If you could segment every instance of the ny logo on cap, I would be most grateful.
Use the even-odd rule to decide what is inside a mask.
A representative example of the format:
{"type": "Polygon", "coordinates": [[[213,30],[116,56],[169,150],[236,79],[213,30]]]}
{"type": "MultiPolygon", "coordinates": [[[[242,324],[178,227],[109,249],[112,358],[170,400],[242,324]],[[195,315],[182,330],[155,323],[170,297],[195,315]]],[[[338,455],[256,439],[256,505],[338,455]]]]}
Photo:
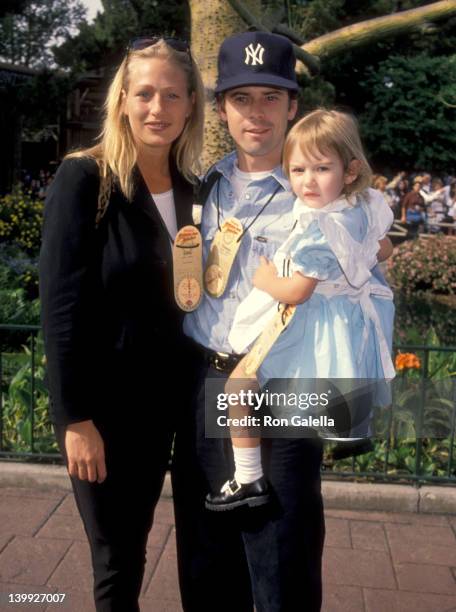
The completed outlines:
{"type": "Polygon", "coordinates": [[[263,46],[259,43],[257,44],[256,48],[253,47],[253,43],[252,43],[245,48],[246,55],[245,60],[245,64],[250,65],[263,64],[263,55],[265,50],[263,46]]]}

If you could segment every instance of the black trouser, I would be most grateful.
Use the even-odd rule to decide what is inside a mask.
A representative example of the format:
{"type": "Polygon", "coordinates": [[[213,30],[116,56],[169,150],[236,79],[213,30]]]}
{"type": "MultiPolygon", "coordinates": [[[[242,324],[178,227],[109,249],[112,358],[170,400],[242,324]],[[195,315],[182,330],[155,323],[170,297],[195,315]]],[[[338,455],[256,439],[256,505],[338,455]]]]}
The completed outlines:
{"type": "MultiPolygon", "coordinates": [[[[272,486],[274,495],[272,504],[257,508],[216,513],[205,509],[204,500],[208,491],[217,492],[223,483],[234,474],[231,440],[227,439],[206,439],[204,429],[204,370],[195,404],[178,426],[174,449],[173,482],[178,550],[179,576],[183,604],[185,612],[201,612],[212,610],[219,612],[251,612],[255,603],[257,612],[318,612],[322,606],[321,563],[325,530],[320,478],[322,444],[319,439],[262,439],[262,460],[265,473],[272,486]]],[[[227,377],[211,368],[206,372],[209,377],[227,377]]]]}
{"type": "MultiPolygon", "coordinates": [[[[154,509],[159,497],[169,459],[172,439],[172,428],[160,419],[141,418],[141,411],[135,416],[136,406],[130,405],[122,418],[94,422],[104,440],[107,471],[107,479],[101,484],[71,478],[75,498],[91,548],[94,579],[94,595],[97,612],[139,612],[138,600],[144,573],[148,533],[152,525],[154,509]]],[[[67,463],[64,444],[65,426],[54,426],[61,451],[67,463]]]]}

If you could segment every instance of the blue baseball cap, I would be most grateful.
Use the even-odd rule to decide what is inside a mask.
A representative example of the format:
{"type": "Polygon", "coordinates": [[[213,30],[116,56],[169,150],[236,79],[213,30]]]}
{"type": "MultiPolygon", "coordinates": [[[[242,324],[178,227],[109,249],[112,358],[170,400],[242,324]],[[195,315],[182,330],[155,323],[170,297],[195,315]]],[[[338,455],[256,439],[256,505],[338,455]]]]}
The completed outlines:
{"type": "Polygon", "coordinates": [[[221,45],[218,57],[218,78],[215,93],[221,93],[235,87],[254,85],[265,85],[294,91],[298,91],[295,69],[296,60],[291,42],[283,36],[264,32],[246,32],[226,38],[221,45]]]}

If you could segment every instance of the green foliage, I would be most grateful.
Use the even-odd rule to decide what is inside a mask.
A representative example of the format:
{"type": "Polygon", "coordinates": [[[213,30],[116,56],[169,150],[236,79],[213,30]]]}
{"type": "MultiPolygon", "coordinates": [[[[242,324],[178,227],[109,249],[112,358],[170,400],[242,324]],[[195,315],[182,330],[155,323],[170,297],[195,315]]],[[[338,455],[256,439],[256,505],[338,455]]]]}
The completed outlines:
{"type": "MultiPolygon", "coordinates": [[[[16,188],[13,192],[0,198],[0,324],[39,324],[38,277],[37,260],[41,242],[41,230],[43,215],[43,200],[33,200],[28,193],[24,193],[20,188],[16,188]]],[[[4,334],[3,339],[3,351],[5,346],[14,347],[14,335],[4,334]]]]}
{"type": "MultiPolygon", "coordinates": [[[[31,325],[39,324],[38,277],[37,262],[35,258],[28,257],[23,251],[10,245],[0,244],[0,323],[31,325]]],[[[14,336],[4,333],[1,350],[5,350],[5,346],[13,347],[18,345],[14,341],[14,336]]]]}
{"type": "MultiPolygon", "coordinates": [[[[454,127],[456,97],[455,92],[454,62],[451,58],[456,47],[456,17],[411,29],[407,34],[393,36],[350,50],[330,59],[323,59],[321,76],[311,81],[304,79],[303,99],[307,110],[323,105],[345,108],[355,113],[360,120],[370,159],[376,169],[384,173],[404,169],[424,169],[442,174],[456,171],[453,152],[456,140],[454,127]],[[388,69],[401,63],[406,78],[391,89],[386,86],[382,76],[389,77],[388,69]]],[[[346,0],[342,2],[335,0],[289,0],[289,23],[306,41],[348,25],[430,4],[423,0],[346,0]]]]}
{"type": "Polygon", "coordinates": [[[45,372],[45,363],[42,338],[39,336],[36,343],[34,387],[34,413],[33,423],[31,418],[32,402],[32,355],[29,347],[30,339],[21,353],[9,354],[3,354],[4,369],[5,373],[3,381],[3,443],[4,450],[14,452],[30,452],[33,432],[34,451],[43,453],[58,451],[48,413],[48,393],[44,382],[45,372]]]}
{"type": "Polygon", "coordinates": [[[302,36],[304,40],[310,40],[318,36],[341,27],[341,20],[345,14],[343,8],[345,3],[344,0],[314,0],[311,2],[290,2],[291,15],[290,18],[290,26],[298,32],[302,36]]]}
{"type": "Polygon", "coordinates": [[[44,68],[40,73],[25,81],[18,87],[3,92],[10,100],[10,107],[14,109],[15,113],[22,112],[24,130],[42,130],[45,125],[56,125],[59,113],[64,113],[66,109],[67,97],[71,90],[74,79],[69,75],[65,75],[44,68]]]}
{"type": "Polygon", "coordinates": [[[429,238],[404,241],[396,248],[388,262],[388,273],[393,287],[407,295],[424,293],[428,291],[441,294],[456,294],[456,243],[451,237],[441,236],[434,236],[429,238]]]}
{"type": "Polygon", "coordinates": [[[24,192],[18,185],[12,192],[0,198],[0,243],[6,243],[16,245],[25,252],[33,256],[37,255],[40,247],[41,228],[43,219],[43,211],[44,205],[42,200],[32,198],[29,193],[24,192]]]}
{"type": "Polygon", "coordinates": [[[437,301],[434,295],[429,292],[421,296],[408,295],[396,292],[394,301],[396,310],[395,317],[394,339],[396,343],[405,344],[422,344],[423,338],[427,337],[430,329],[434,330],[440,344],[447,346],[456,346],[456,318],[455,314],[456,304],[448,304],[437,301]]]}
{"type": "Polygon", "coordinates": [[[78,26],[85,16],[86,10],[80,0],[28,0],[24,3],[23,10],[15,13],[8,13],[0,19],[0,56],[3,61],[23,65],[29,67],[47,67],[53,64],[52,46],[56,40],[67,38],[74,29],[78,26]]]}
{"type": "Polygon", "coordinates": [[[367,69],[365,77],[359,82],[365,98],[365,109],[360,120],[363,134],[367,147],[374,156],[383,159],[393,159],[404,167],[419,169],[438,170],[444,169],[449,173],[456,169],[453,152],[456,147],[456,134],[454,127],[456,116],[456,109],[444,104],[443,100],[456,98],[456,56],[430,58],[423,54],[411,58],[393,56],[375,66],[367,69]]]}
{"type": "Polygon", "coordinates": [[[304,77],[300,79],[300,84],[301,86],[299,98],[299,107],[302,114],[319,107],[330,107],[334,106],[336,98],[336,92],[334,86],[320,75],[311,79],[304,77]]]}
{"type": "MultiPolygon", "coordinates": [[[[351,458],[340,460],[330,465],[332,470],[340,472],[375,472],[392,476],[401,477],[405,479],[416,472],[417,446],[416,440],[408,439],[403,439],[395,447],[391,447],[387,440],[378,440],[374,440],[374,450],[356,458],[353,465],[351,458]]],[[[449,448],[451,444],[449,439],[439,440],[424,438],[420,446],[420,457],[418,473],[423,477],[448,477],[449,448]]],[[[456,476],[456,444],[453,444],[453,461],[450,467],[450,476],[456,476]]]]}
{"type": "Polygon", "coordinates": [[[110,65],[118,62],[130,40],[145,35],[158,34],[166,36],[174,36],[189,39],[190,35],[189,28],[190,19],[188,5],[178,0],[170,0],[166,2],[160,2],[156,0],[140,0],[136,2],[126,2],[122,0],[102,0],[104,12],[99,14],[91,24],[82,24],[77,34],[69,38],[60,46],[54,49],[56,60],[59,65],[79,70],[95,68],[101,65],[110,65]]]}
{"type": "MultiPolygon", "coordinates": [[[[456,368],[456,352],[451,352],[438,350],[430,351],[426,362],[424,351],[417,350],[418,366],[399,370],[396,378],[393,382],[393,405],[376,411],[373,429],[375,433],[374,450],[357,458],[353,465],[351,458],[328,464],[335,471],[346,471],[375,472],[406,477],[411,474],[417,473],[423,476],[456,476],[456,442],[451,440],[454,415],[454,403],[456,368]],[[453,461],[449,466],[449,449],[453,444],[453,461]]],[[[421,344],[437,347],[441,346],[435,331],[431,328],[428,333],[420,338],[413,337],[411,341],[417,341],[421,344]]],[[[396,367],[400,364],[397,358],[396,367]]]]}

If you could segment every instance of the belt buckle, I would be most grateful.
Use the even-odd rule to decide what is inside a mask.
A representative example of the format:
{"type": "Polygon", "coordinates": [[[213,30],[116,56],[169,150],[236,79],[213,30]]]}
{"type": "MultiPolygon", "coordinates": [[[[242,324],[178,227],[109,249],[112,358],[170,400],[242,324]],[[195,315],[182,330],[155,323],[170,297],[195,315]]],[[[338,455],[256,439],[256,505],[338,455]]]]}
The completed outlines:
{"type": "Polygon", "coordinates": [[[215,356],[214,357],[214,366],[216,370],[223,372],[227,371],[226,370],[227,361],[228,355],[223,353],[216,352],[215,356]]]}

